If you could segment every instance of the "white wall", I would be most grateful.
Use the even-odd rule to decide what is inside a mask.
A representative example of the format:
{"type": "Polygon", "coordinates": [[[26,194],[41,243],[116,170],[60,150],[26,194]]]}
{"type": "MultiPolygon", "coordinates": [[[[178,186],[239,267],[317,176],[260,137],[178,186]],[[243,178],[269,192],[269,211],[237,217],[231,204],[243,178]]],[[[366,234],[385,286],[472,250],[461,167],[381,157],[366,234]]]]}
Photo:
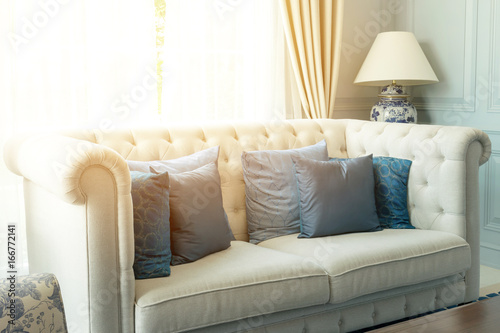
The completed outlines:
{"type": "Polygon", "coordinates": [[[414,32],[440,80],[439,84],[423,86],[413,89],[414,102],[419,110],[419,118],[424,122],[447,125],[470,126],[484,130],[488,133],[493,144],[493,153],[488,163],[480,169],[481,199],[481,263],[500,269],[500,65],[500,0],[417,0],[409,0],[405,2],[406,12],[398,18],[398,22],[405,22],[397,26],[414,32]]]}
{"type": "Polygon", "coordinates": [[[390,31],[395,29],[396,18],[404,9],[401,1],[387,0],[346,0],[345,4],[342,52],[339,79],[339,83],[335,105],[335,118],[352,118],[368,120],[371,108],[376,101],[380,88],[376,87],[369,87],[355,86],[353,82],[377,34],[383,31],[390,31]]]}

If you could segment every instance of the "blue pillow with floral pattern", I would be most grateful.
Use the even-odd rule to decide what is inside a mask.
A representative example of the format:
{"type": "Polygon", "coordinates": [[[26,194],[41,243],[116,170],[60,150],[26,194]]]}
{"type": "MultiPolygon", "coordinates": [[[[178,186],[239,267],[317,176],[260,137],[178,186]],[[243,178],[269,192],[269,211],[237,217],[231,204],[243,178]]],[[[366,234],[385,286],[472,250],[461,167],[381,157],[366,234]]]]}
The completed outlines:
{"type": "Polygon", "coordinates": [[[170,224],[169,220],[170,216],[169,197],[169,176],[167,172],[161,174],[145,173],[137,171],[131,171],[132,188],[131,192],[133,204],[134,226],[135,254],[133,267],[135,278],[140,279],[170,276],[170,264],[172,256],[170,245],[170,224]]]}
{"type": "MultiPolygon", "coordinates": [[[[412,161],[410,160],[395,158],[393,157],[373,156],[373,167],[375,183],[375,200],[378,219],[382,228],[399,229],[416,229],[411,224],[409,220],[409,215],[407,207],[407,186],[410,168],[412,161]]],[[[345,158],[330,158],[330,160],[345,160],[345,158]]]]}
{"type": "Polygon", "coordinates": [[[410,222],[407,206],[407,188],[409,173],[412,161],[408,160],[391,157],[378,156],[373,158],[373,164],[375,180],[375,196],[377,212],[381,226],[384,228],[399,229],[414,229],[410,222]]]}

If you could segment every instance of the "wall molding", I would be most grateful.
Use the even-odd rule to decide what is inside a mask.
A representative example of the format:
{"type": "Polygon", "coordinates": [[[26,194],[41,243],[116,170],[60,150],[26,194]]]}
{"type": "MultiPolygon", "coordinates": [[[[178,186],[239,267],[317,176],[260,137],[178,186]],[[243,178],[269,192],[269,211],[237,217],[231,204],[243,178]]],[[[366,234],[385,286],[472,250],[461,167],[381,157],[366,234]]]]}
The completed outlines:
{"type": "MultiPolygon", "coordinates": [[[[497,181],[500,181],[497,177],[500,177],[500,150],[496,149],[492,149],[491,157],[485,167],[484,180],[485,188],[484,199],[485,197],[484,206],[484,229],[491,231],[500,233],[500,217],[495,216],[494,210],[496,205],[494,201],[495,197],[495,194],[500,195],[500,193],[495,193],[496,188],[495,185],[497,181]]],[[[500,131],[483,131],[491,137],[492,143],[500,141],[500,131]]],[[[496,147],[493,143],[492,147],[496,147]]]]}
{"type": "Polygon", "coordinates": [[[500,6],[497,5],[497,0],[491,0],[490,5],[490,26],[489,35],[490,39],[489,43],[489,53],[487,93],[488,95],[488,108],[487,112],[497,113],[500,112],[500,72],[497,62],[500,50],[499,40],[500,36],[495,31],[499,31],[498,26],[499,23],[497,18],[500,13],[500,6]]]}
{"type": "MultiPolygon", "coordinates": [[[[474,98],[471,94],[466,97],[452,98],[447,98],[417,97],[413,99],[413,103],[417,110],[430,111],[455,112],[475,112],[476,110],[474,100],[474,98]]],[[[465,94],[465,88],[464,91],[465,94]]]]}
{"type": "Polygon", "coordinates": [[[486,242],[482,242],[481,245],[481,247],[486,248],[492,250],[499,251],[500,253],[500,246],[497,245],[492,243],[486,242]]]}
{"type": "MultiPolygon", "coordinates": [[[[463,33],[465,42],[463,55],[464,59],[462,96],[454,97],[414,97],[413,102],[417,110],[439,112],[476,112],[476,105],[475,101],[476,91],[476,54],[477,32],[478,6],[478,2],[474,0],[464,0],[463,5],[463,10],[465,18],[463,33]]],[[[415,20],[413,16],[416,11],[414,7],[420,3],[417,1],[409,1],[407,13],[408,28],[415,33],[415,20]]],[[[458,2],[453,1],[453,6],[461,6],[458,2]]]]}
{"type": "Polygon", "coordinates": [[[336,98],[334,108],[335,111],[366,111],[367,117],[369,117],[370,112],[374,104],[378,101],[378,97],[357,97],[355,98],[336,98]]]}
{"type": "Polygon", "coordinates": [[[500,248],[498,245],[487,242],[481,242],[480,244],[481,252],[481,256],[480,260],[481,264],[498,269],[500,269],[500,248]]]}

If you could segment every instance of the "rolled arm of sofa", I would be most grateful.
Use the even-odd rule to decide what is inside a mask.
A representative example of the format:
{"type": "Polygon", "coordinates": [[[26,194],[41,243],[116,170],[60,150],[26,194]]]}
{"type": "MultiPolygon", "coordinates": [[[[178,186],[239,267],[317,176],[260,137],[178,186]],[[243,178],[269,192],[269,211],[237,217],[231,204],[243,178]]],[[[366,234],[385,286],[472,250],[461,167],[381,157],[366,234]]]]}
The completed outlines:
{"type": "Polygon", "coordinates": [[[130,193],[130,176],[126,162],[122,157],[110,148],[90,142],[56,134],[41,134],[14,137],[5,144],[4,159],[7,166],[11,171],[37,184],[66,202],[74,204],[83,204],[85,196],[80,185],[80,179],[87,168],[94,166],[100,166],[109,170],[116,181],[118,195],[130,193]]]}
{"type": "Polygon", "coordinates": [[[133,304],[135,289],[134,275],[132,267],[134,258],[133,215],[130,173],[126,162],[117,152],[105,146],[59,134],[33,134],[11,138],[6,144],[4,152],[6,164],[10,170],[24,178],[27,232],[30,267],[31,272],[51,271],[56,274],[65,293],[68,324],[71,330],[86,332],[129,332],[133,330],[133,304]]]}
{"type": "Polygon", "coordinates": [[[430,125],[416,125],[352,121],[346,131],[347,152],[351,158],[371,153],[375,155],[396,157],[412,160],[408,185],[408,208],[412,225],[418,228],[449,232],[464,238],[468,243],[471,249],[472,266],[466,274],[466,302],[478,298],[479,288],[479,234],[480,230],[479,195],[479,166],[487,162],[491,154],[491,143],[489,137],[483,132],[474,128],[430,125]]]}
{"type": "Polygon", "coordinates": [[[447,231],[465,238],[468,231],[478,229],[479,218],[478,185],[478,167],[489,159],[491,152],[491,142],[485,133],[474,128],[430,125],[416,125],[352,121],[346,131],[347,150],[350,157],[354,157],[372,153],[381,156],[390,156],[412,160],[408,185],[408,206],[412,224],[418,228],[447,231]]]}

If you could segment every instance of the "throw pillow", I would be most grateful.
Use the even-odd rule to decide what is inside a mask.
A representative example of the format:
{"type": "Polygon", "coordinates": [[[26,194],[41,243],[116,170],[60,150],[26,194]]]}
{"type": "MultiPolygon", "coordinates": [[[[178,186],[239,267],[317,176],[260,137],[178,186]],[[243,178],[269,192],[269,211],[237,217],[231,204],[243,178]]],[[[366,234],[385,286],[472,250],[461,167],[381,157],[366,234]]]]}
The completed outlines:
{"type": "MultiPolygon", "coordinates": [[[[378,156],[373,158],[373,168],[375,180],[375,198],[378,216],[380,223],[383,228],[400,229],[416,229],[411,224],[409,220],[409,215],[407,207],[407,185],[410,169],[412,162],[411,160],[402,159],[391,157],[378,156]]],[[[343,158],[332,158],[329,160],[347,160],[343,158]]]]}
{"type": "Polygon", "coordinates": [[[171,231],[172,265],[182,264],[192,262],[212,253],[227,249],[234,238],[228,223],[227,217],[223,208],[222,195],[220,185],[220,178],[216,164],[212,162],[195,170],[176,174],[170,174],[170,201],[171,213],[170,217],[171,231]]]}
{"type": "Polygon", "coordinates": [[[381,230],[376,211],[374,191],[374,180],[372,162],[372,155],[347,160],[327,161],[318,161],[297,157],[293,157],[294,164],[300,201],[301,228],[299,238],[307,238],[332,235],[353,232],[372,231],[381,230]]]}
{"type": "Polygon", "coordinates": [[[153,172],[160,173],[168,171],[170,173],[176,173],[190,171],[207,164],[211,162],[217,161],[219,154],[219,146],[215,146],[189,155],[174,159],[169,160],[147,161],[135,161],[127,160],[127,163],[131,171],[153,172]]]}
{"type": "Polygon", "coordinates": [[[170,270],[171,252],[170,247],[170,229],[169,218],[170,214],[169,205],[169,175],[166,173],[160,174],[144,173],[136,171],[130,171],[132,183],[131,194],[133,203],[135,254],[133,267],[135,278],[140,279],[170,276],[170,270]]]}
{"type": "Polygon", "coordinates": [[[410,222],[407,206],[407,188],[409,172],[412,162],[411,160],[378,156],[373,158],[373,165],[375,180],[375,196],[377,208],[377,213],[382,227],[396,229],[414,229],[410,222]]]}
{"type": "Polygon", "coordinates": [[[314,145],[302,148],[286,150],[267,150],[242,152],[242,165],[245,184],[247,221],[250,243],[257,243],[275,237],[300,232],[300,222],[299,199],[293,167],[292,157],[301,157],[324,161],[328,161],[327,143],[323,140],[314,145]]]}

